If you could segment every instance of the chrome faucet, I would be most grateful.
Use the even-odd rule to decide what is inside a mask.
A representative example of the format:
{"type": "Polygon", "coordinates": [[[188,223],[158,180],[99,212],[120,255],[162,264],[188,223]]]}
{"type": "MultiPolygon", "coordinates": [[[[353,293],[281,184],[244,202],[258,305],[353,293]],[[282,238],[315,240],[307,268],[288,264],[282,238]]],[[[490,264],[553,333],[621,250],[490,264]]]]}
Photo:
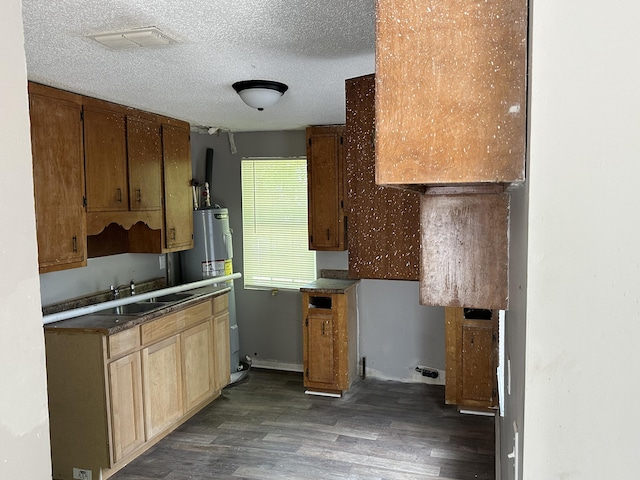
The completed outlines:
{"type": "Polygon", "coordinates": [[[120,295],[119,289],[115,288],[112,284],[110,287],[112,301],[113,300],[119,299],[120,295]]]}

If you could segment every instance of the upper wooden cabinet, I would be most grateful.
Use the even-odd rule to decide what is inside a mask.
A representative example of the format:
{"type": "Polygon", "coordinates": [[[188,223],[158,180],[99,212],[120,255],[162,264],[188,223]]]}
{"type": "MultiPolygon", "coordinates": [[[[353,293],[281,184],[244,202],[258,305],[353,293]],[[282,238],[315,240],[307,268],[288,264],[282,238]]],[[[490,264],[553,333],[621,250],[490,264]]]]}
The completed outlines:
{"type": "Polygon", "coordinates": [[[507,309],[509,301],[508,262],[509,237],[508,233],[510,197],[508,193],[487,193],[481,194],[421,195],[421,260],[420,303],[424,305],[494,309],[507,309]]]}
{"type": "Polygon", "coordinates": [[[192,195],[190,187],[192,175],[190,148],[189,125],[183,122],[175,122],[175,124],[163,124],[162,129],[163,151],[164,193],[165,202],[164,207],[165,251],[175,251],[193,248],[193,214],[192,195]]]}
{"type": "Polygon", "coordinates": [[[318,126],[308,127],[306,133],[307,142],[308,194],[309,250],[315,250],[338,251],[346,249],[345,232],[344,201],[344,162],[343,147],[344,125],[332,125],[330,126],[318,126]]]}
{"type": "Polygon", "coordinates": [[[374,74],[346,80],[346,122],[345,135],[347,203],[349,258],[349,276],[353,278],[419,280],[420,229],[420,198],[419,193],[375,185],[375,147],[374,143],[375,109],[374,103],[375,87],[374,74]]]}
{"type": "MultiPolygon", "coordinates": [[[[91,98],[84,98],[84,123],[86,176],[89,213],[104,212],[129,212],[160,211],[162,207],[162,149],[161,126],[158,116],[118,105],[91,98]]],[[[105,215],[90,215],[89,234],[97,234],[110,223],[115,222],[127,229],[139,221],[151,224],[151,228],[159,228],[161,215],[105,215]]]]}
{"type": "Polygon", "coordinates": [[[84,204],[85,187],[83,162],[82,105],[80,96],[35,84],[29,84],[29,95],[34,186],[39,264],[40,274],[63,269],[87,266],[86,215],[84,204]]]}
{"type": "Polygon", "coordinates": [[[189,123],[29,82],[35,197],[40,273],[87,265],[87,258],[128,252],[137,253],[164,253],[193,248],[193,227],[190,180],[191,168],[189,123]]]}
{"type": "Polygon", "coordinates": [[[376,180],[378,184],[414,187],[418,185],[508,183],[525,181],[527,4],[525,0],[500,0],[488,2],[445,2],[414,0],[377,0],[376,62],[376,180]]]}
{"type": "Polygon", "coordinates": [[[128,115],[126,119],[127,131],[127,148],[129,180],[129,194],[130,210],[138,211],[151,210],[161,210],[162,206],[162,148],[161,125],[157,120],[147,119],[136,116],[128,115]]]}
{"type": "Polygon", "coordinates": [[[114,106],[110,107],[106,102],[94,102],[90,105],[86,105],[85,99],[84,115],[85,162],[87,193],[87,212],[124,211],[129,210],[127,172],[127,140],[125,115],[124,111],[114,106]]]}

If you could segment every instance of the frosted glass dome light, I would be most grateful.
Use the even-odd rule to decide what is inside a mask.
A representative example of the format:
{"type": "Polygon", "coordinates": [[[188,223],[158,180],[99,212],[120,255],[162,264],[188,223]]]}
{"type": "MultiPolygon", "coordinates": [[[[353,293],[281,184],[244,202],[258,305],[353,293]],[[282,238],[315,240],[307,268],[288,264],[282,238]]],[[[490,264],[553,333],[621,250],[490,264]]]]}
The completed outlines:
{"type": "Polygon", "coordinates": [[[260,111],[267,107],[274,105],[287,90],[288,86],[279,82],[263,80],[250,80],[246,81],[241,81],[237,82],[232,85],[245,104],[260,111]]]}

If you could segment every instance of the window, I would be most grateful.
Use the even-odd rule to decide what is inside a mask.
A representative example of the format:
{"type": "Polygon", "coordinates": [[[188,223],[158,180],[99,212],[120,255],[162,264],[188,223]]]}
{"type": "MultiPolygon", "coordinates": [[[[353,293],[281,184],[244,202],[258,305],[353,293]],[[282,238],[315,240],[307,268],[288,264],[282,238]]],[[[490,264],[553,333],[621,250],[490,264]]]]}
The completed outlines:
{"type": "Polygon", "coordinates": [[[295,289],[316,279],[316,261],[315,252],[308,249],[307,163],[303,157],[294,159],[243,159],[241,164],[242,178],[242,196],[244,279],[244,288],[284,288],[295,289]]]}

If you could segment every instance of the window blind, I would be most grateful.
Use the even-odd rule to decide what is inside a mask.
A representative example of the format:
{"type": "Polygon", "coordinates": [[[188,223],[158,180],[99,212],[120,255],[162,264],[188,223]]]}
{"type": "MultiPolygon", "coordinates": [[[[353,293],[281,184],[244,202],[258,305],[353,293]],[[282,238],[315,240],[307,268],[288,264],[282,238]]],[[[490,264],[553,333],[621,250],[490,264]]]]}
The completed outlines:
{"type": "Polygon", "coordinates": [[[305,158],[299,159],[243,159],[241,165],[242,187],[243,250],[244,264],[243,280],[245,288],[272,288],[295,289],[316,279],[316,252],[308,250],[307,164],[305,158]]]}

